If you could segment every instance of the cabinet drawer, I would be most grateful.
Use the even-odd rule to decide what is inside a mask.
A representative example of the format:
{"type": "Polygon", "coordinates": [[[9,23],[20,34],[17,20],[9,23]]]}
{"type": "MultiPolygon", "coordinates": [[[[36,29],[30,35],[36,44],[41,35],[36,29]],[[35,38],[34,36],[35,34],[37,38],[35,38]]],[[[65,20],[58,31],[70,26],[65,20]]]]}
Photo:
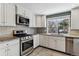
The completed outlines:
{"type": "Polygon", "coordinates": [[[2,43],[4,44],[0,44],[0,48],[3,48],[4,50],[4,47],[7,47],[6,43],[2,43]]]}
{"type": "Polygon", "coordinates": [[[7,42],[8,45],[12,45],[17,44],[19,43],[19,39],[14,39],[12,40],[7,42]]]}
{"type": "Polygon", "coordinates": [[[0,48],[5,47],[7,47],[7,42],[4,41],[3,43],[1,40],[0,44],[0,48]]]}
{"type": "Polygon", "coordinates": [[[7,53],[8,56],[19,56],[19,45],[17,44],[13,44],[15,45],[8,46],[7,53]]]}

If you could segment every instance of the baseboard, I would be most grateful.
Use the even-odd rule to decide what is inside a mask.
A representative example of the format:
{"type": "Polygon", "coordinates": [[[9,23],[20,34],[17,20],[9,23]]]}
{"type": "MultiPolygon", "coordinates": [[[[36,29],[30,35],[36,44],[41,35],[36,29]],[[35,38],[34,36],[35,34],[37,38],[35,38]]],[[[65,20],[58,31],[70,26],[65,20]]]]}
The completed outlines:
{"type": "Polygon", "coordinates": [[[65,52],[64,52],[53,49],[46,47],[40,45],[37,47],[42,47],[48,49],[59,52],[72,56],[76,56],[65,52]]]}

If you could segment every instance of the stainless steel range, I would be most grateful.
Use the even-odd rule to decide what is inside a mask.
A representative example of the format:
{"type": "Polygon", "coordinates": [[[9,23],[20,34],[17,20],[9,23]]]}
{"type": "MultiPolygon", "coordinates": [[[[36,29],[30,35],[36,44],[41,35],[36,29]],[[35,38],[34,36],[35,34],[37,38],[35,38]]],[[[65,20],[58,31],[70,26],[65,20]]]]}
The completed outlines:
{"type": "Polygon", "coordinates": [[[27,55],[33,51],[33,38],[30,36],[25,37],[21,38],[21,55],[27,55]]]}
{"type": "Polygon", "coordinates": [[[26,32],[23,30],[14,30],[13,33],[13,35],[19,37],[20,39],[20,53],[21,57],[23,55],[29,55],[33,50],[33,38],[31,34],[24,33],[26,32]]]}

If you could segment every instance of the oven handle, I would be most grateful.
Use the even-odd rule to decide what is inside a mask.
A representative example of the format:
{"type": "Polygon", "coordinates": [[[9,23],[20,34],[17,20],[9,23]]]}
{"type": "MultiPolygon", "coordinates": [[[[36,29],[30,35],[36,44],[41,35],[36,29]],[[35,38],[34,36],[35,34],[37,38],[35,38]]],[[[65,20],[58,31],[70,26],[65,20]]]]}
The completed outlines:
{"type": "Polygon", "coordinates": [[[21,43],[27,42],[33,40],[33,39],[29,40],[21,40],[21,43]]]}

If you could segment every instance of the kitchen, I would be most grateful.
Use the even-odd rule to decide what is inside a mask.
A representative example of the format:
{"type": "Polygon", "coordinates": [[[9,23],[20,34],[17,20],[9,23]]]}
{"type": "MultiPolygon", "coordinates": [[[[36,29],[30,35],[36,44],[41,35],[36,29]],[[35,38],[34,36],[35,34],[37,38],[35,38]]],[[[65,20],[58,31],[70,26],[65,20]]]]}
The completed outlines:
{"type": "Polygon", "coordinates": [[[55,3],[57,4],[49,3],[35,3],[37,4],[33,3],[0,3],[0,56],[54,56],[58,55],[65,56],[71,56],[71,55],[73,56],[78,55],[79,57],[79,28],[78,23],[79,25],[78,21],[79,17],[78,18],[79,12],[78,14],[79,8],[79,4],[74,4],[76,3],[71,4],[63,3],[55,3]],[[49,52],[52,51],[51,53],[49,52]],[[51,12],[48,12],[49,11],[51,12]]]}

